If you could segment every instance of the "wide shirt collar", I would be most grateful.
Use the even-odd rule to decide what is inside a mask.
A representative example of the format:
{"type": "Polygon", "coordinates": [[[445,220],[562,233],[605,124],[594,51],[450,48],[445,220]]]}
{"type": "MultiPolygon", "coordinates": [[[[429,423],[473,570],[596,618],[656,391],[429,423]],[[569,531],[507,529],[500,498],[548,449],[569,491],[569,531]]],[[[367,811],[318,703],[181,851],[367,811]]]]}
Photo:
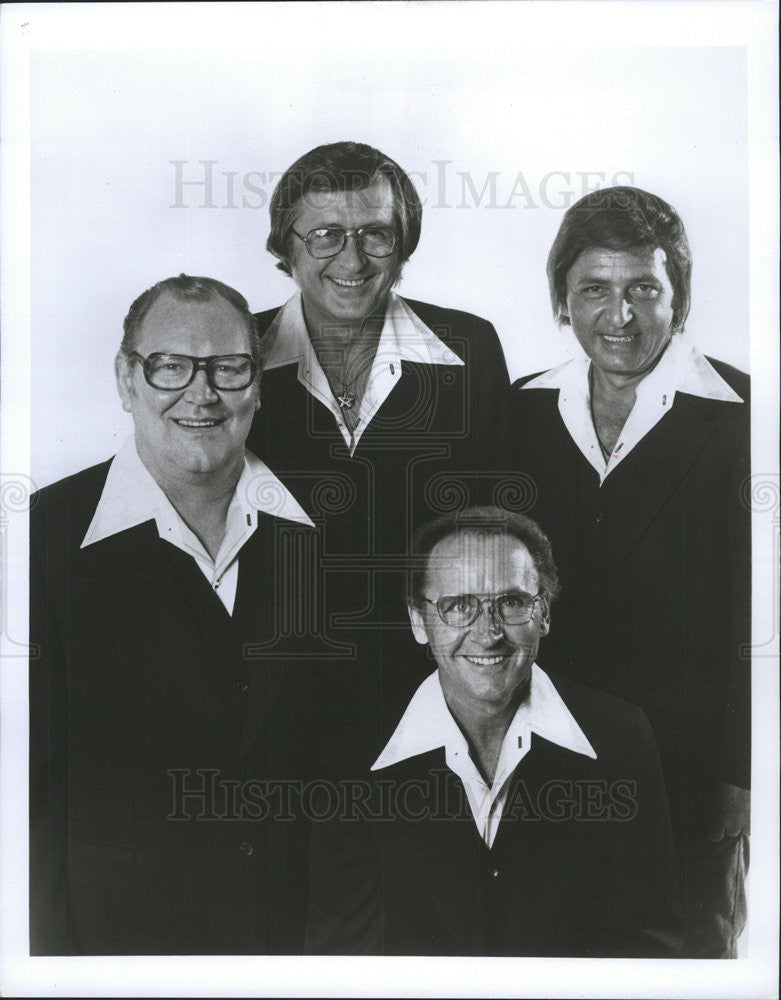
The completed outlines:
{"type": "Polygon", "coordinates": [[[352,433],[348,427],[312,345],[306,328],[301,295],[298,291],[283,307],[269,326],[265,339],[269,345],[264,371],[297,363],[297,380],[307,391],[331,411],[350,454],[354,453],[363,433],[400,378],[402,360],[422,364],[463,366],[464,362],[420,319],[403,299],[394,293],[389,294],[383,326],[358,415],[358,422],[352,433]]]}
{"type": "Polygon", "coordinates": [[[589,373],[591,362],[585,354],[552,369],[526,383],[521,389],[550,388],[559,389],[558,408],[563,421],[574,442],[599,475],[601,485],[606,478],[672,407],[677,392],[725,402],[742,403],[742,399],[715,370],[704,355],[682,334],[674,334],[657,365],[637,386],[635,404],[610,455],[604,460],[591,415],[589,373]]]}
{"type": "Polygon", "coordinates": [[[532,671],[528,694],[517,710],[505,735],[492,785],[487,785],[471,757],[468,742],[449,711],[436,670],[424,680],[413,696],[392,736],[371,769],[375,771],[443,747],[447,766],[461,779],[478,831],[490,848],[493,844],[513,773],[532,747],[532,734],[537,735],[570,751],[596,759],[596,753],[546,673],[535,662],[532,671]]]}
{"type": "MultiPolygon", "coordinates": [[[[135,445],[135,439],[131,436],[118,451],[110,466],[105,484],[94,515],[81,544],[83,548],[149,520],[156,520],[160,536],[199,557],[204,553],[203,546],[181,518],[160,486],[156,482],[139,457],[135,445]]],[[[293,496],[268,467],[249,450],[245,450],[244,465],[228,510],[225,538],[215,563],[232,560],[236,553],[237,539],[245,534],[245,526],[256,527],[258,511],[280,518],[313,526],[312,522],[293,496]]]]}

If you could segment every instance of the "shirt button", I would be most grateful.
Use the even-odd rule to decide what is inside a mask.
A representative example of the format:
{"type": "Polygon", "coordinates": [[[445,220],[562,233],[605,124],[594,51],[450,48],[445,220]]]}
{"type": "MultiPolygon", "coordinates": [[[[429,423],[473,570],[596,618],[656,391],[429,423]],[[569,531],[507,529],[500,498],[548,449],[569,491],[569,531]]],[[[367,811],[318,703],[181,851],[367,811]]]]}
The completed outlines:
{"type": "Polygon", "coordinates": [[[254,854],[254,848],[252,844],[248,842],[242,842],[239,846],[240,851],[247,856],[250,856],[254,854]]]}

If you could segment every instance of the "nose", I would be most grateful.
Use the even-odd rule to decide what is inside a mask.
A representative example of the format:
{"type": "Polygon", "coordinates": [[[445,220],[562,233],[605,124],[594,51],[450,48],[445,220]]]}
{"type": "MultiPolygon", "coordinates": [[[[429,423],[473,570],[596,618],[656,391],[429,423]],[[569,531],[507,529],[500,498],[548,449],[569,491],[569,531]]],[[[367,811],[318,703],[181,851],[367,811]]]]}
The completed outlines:
{"type": "Polygon", "coordinates": [[[619,292],[612,297],[610,305],[610,317],[612,325],[616,328],[621,328],[627,325],[633,317],[632,305],[626,296],[619,292]]]}
{"type": "Polygon", "coordinates": [[[353,233],[346,236],[346,240],[344,246],[337,256],[340,266],[351,271],[360,271],[364,266],[367,258],[359,246],[356,233],[353,233]]]}
{"type": "Polygon", "coordinates": [[[496,612],[494,605],[482,601],[479,615],[471,627],[471,631],[475,637],[491,643],[503,634],[503,625],[496,612]]]}
{"type": "Polygon", "coordinates": [[[185,397],[188,401],[198,405],[207,405],[216,402],[219,398],[218,393],[214,390],[210,384],[205,370],[200,370],[185,391],[185,397]]]}

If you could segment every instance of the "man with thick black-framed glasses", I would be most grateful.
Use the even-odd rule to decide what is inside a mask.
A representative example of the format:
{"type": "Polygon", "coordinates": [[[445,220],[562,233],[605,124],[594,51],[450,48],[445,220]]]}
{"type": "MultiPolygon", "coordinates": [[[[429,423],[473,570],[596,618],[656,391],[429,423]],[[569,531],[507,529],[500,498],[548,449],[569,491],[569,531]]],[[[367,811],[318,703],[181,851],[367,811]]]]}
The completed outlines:
{"type": "Polygon", "coordinates": [[[279,647],[279,591],[299,592],[314,528],[308,516],[273,473],[244,446],[259,399],[260,352],[253,318],[242,295],[214,279],[182,276],[157,283],[131,305],[115,367],[122,406],[132,415],[135,432],[112,460],[69,477],[35,494],[31,515],[31,642],[38,648],[30,669],[31,952],[35,954],[218,954],[300,950],[306,890],[303,825],[288,822],[284,832],[271,836],[266,785],[294,780],[314,751],[317,718],[324,719],[324,696],[291,643],[279,647]],[[267,649],[265,658],[247,656],[248,643],[267,649]]]}

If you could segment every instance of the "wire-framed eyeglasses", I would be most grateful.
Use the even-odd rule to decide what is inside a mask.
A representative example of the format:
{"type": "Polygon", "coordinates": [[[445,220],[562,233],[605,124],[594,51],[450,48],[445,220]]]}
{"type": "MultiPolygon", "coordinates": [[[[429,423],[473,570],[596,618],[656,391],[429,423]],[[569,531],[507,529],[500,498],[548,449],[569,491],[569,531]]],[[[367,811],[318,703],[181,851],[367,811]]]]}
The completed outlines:
{"type": "Polygon", "coordinates": [[[487,605],[487,613],[492,621],[507,625],[520,625],[528,623],[532,619],[536,603],[545,598],[545,591],[540,591],[536,596],[512,592],[496,595],[475,595],[471,594],[445,595],[437,599],[421,598],[424,602],[434,605],[442,622],[450,627],[463,628],[473,625],[487,605]]]}
{"type": "Polygon", "coordinates": [[[169,353],[155,352],[145,357],[133,350],[130,354],[141,362],[147,383],[154,388],[163,391],[176,391],[186,389],[194,380],[199,370],[204,370],[211,389],[222,391],[238,391],[248,388],[255,379],[257,370],[255,361],[250,354],[235,354],[200,357],[169,353]]]}
{"type": "Polygon", "coordinates": [[[340,228],[319,228],[310,230],[303,236],[294,230],[291,231],[305,243],[306,249],[310,256],[316,259],[325,259],[337,255],[345,247],[348,237],[354,237],[360,250],[368,256],[379,258],[388,257],[393,251],[396,244],[396,233],[392,228],[386,227],[369,226],[356,229],[347,230],[340,228]]]}

